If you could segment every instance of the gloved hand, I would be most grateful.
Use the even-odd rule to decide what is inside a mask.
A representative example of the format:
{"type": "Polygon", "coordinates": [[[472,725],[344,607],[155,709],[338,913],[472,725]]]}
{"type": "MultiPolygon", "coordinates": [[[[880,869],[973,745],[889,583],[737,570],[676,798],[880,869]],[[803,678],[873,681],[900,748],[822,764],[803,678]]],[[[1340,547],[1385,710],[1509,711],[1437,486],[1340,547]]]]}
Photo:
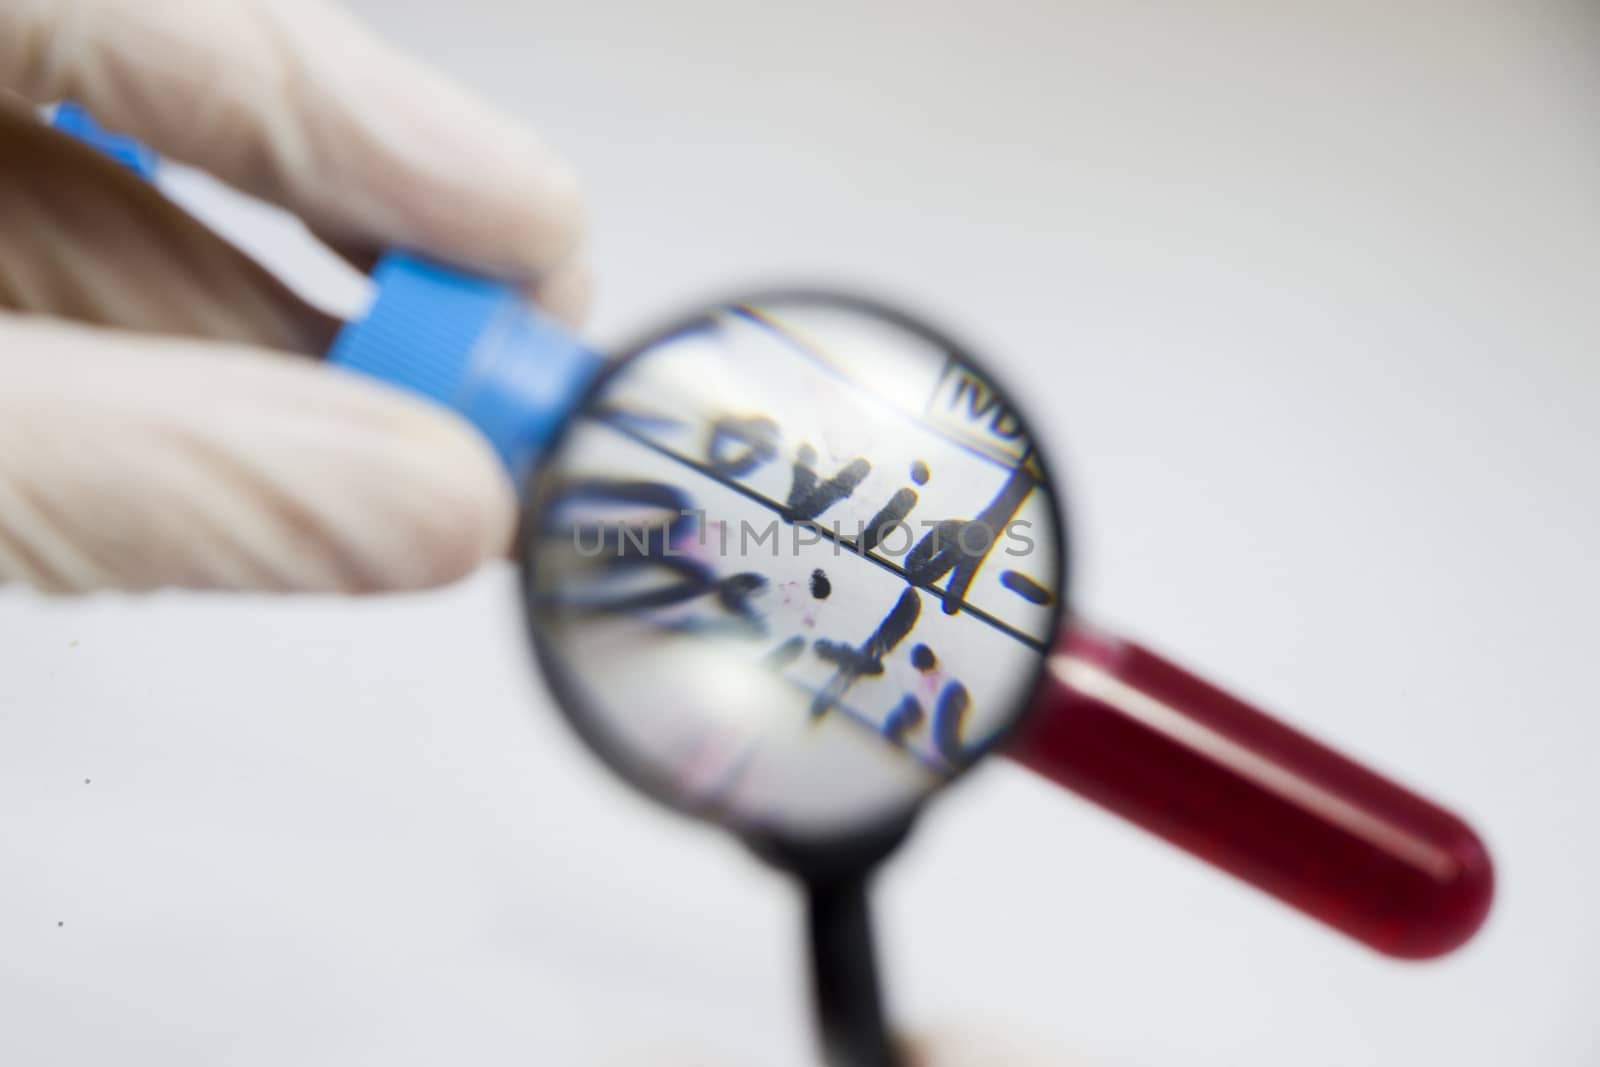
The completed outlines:
{"type": "Polygon", "coordinates": [[[509,120],[381,42],[322,0],[7,0],[0,11],[0,579],[61,591],[168,586],[349,592],[408,589],[451,581],[507,547],[514,522],[514,491],[485,441],[451,413],[303,357],[325,353],[338,326],[131,173],[40,122],[36,105],[68,98],[84,103],[100,123],[297,214],[320,236],[362,268],[384,247],[401,246],[528,285],[530,296],[572,323],[588,301],[576,180],[566,163],[509,120]]]}

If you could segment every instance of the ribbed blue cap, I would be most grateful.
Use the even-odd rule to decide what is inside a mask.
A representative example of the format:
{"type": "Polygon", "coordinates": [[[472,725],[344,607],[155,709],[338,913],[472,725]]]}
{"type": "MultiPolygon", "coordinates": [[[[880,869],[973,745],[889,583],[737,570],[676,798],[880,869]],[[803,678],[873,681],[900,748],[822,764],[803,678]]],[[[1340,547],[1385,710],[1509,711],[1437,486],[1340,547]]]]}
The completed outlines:
{"type": "Polygon", "coordinates": [[[462,414],[488,438],[520,488],[536,454],[545,446],[600,367],[601,359],[534,309],[514,286],[466,274],[408,254],[391,252],[372,275],[378,291],[368,315],[345,326],[329,354],[329,361],[423,395],[462,414]]]}

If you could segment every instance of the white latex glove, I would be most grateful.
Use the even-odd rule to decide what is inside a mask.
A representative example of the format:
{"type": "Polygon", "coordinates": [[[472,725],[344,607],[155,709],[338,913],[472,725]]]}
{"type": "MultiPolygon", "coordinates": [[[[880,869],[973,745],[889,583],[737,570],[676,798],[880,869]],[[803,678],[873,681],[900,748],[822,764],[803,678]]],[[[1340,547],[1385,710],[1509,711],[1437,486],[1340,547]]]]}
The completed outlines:
{"type": "Polygon", "coordinates": [[[303,357],[325,352],[338,326],[123,168],[39,122],[35,105],[68,98],[84,103],[100,123],[298,214],[318,234],[362,267],[382,248],[399,245],[526,284],[532,296],[570,322],[583,314],[589,280],[580,255],[581,213],[571,168],[518,126],[368,33],[323,0],[7,0],[0,4],[0,578],[56,591],[169,586],[318,591],[394,591],[451,581],[507,547],[514,523],[514,493],[488,446],[470,426],[438,408],[303,357]]]}

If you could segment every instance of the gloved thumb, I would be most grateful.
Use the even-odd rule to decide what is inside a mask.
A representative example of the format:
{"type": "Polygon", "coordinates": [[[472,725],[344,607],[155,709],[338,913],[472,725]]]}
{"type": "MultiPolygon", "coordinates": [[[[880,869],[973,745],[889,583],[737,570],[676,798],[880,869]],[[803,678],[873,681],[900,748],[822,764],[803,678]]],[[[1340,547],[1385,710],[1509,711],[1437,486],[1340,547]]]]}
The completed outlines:
{"type": "Polygon", "coordinates": [[[516,511],[512,487],[488,445],[467,424],[421,401],[342,371],[227,342],[130,334],[33,317],[0,318],[0,527],[0,581],[21,581],[49,590],[200,588],[351,592],[416,589],[455,580],[509,545],[516,511]]]}

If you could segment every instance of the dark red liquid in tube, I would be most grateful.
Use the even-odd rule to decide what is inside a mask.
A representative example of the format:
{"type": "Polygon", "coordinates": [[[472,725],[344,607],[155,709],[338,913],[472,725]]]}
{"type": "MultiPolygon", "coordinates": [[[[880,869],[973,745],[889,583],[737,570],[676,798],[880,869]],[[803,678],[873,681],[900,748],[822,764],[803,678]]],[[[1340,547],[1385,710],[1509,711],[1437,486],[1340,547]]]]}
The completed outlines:
{"type": "Polygon", "coordinates": [[[1135,644],[1074,624],[1066,629],[1054,652],[1033,713],[1007,751],[1011,758],[1386,955],[1411,959],[1435,958],[1465,943],[1485,921],[1493,894],[1493,866],[1483,843],[1461,819],[1135,644]]]}

